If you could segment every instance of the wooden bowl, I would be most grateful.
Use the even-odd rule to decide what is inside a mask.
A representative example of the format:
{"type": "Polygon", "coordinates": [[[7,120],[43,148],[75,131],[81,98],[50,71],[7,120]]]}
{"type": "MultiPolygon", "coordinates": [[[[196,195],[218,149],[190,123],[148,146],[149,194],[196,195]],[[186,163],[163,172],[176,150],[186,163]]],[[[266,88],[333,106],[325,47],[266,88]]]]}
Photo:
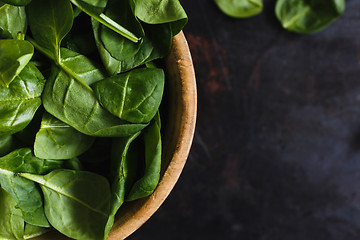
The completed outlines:
{"type": "MultiPolygon", "coordinates": [[[[108,240],[118,240],[123,239],[129,236],[141,226],[154,214],[170,193],[180,176],[188,156],[194,135],[197,111],[197,97],[195,76],[192,59],[188,45],[183,32],[173,38],[173,43],[171,51],[166,60],[166,94],[164,106],[166,116],[162,116],[164,124],[162,129],[163,133],[163,145],[162,168],[161,176],[159,184],[151,196],[131,202],[124,203],[117,214],[114,226],[108,236],[108,240]]],[[[70,239],[54,231],[47,233],[32,240],[61,240],[70,239]]]]}

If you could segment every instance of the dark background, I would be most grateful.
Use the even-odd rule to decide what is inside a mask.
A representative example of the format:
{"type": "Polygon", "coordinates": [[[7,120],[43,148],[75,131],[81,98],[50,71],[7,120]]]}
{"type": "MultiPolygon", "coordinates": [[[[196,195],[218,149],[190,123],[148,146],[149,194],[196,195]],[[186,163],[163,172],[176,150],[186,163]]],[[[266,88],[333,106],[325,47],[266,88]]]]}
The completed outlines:
{"type": "Polygon", "coordinates": [[[222,14],[211,0],[181,0],[183,6],[187,12],[190,20],[184,30],[192,52],[197,77],[198,93],[198,118],[195,138],[189,158],[179,181],[166,201],[150,220],[129,238],[133,240],[150,239],[223,239],[262,240],[360,240],[360,0],[348,0],[345,14],[324,31],[314,35],[301,35],[290,33],[281,28],[274,14],[275,0],[266,0],[263,14],[247,19],[232,19],[222,14]]]}

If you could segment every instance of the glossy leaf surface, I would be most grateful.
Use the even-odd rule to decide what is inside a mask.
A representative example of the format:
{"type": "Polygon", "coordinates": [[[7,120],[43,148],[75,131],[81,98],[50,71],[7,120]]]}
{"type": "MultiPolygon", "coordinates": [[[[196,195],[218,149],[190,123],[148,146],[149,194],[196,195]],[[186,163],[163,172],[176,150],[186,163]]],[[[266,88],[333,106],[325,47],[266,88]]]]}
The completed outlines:
{"type": "Polygon", "coordinates": [[[258,14],[262,11],[263,7],[263,0],[215,0],[215,2],[220,9],[222,11],[226,14],[232,17],[239,18],[245,18],[253,16],[258,14]]]}
{"type": "Polygon", "coordinates": [[[108,218],[110,206],[110,187],[108,181],[103,177],[94,173],[88,172],[79,172],[71,170],[66,170],[56,170],[44,176],[29,174],[25,173],[20,176],[39,183],[44,195],[46,217],[54,228],[63,234],[71,238],[80,239],[98,240],[103,238],[105,226],[108,218]]]}
{"type": "Polygon", "coordinates": [[[147,123],[154,117],[160,105],[164,88],[164,73],[162,69],[156,68],[141,68],[105,79],[99,82],[94,85],[94,91],[102,106],[110,112],[121,119],[135,123],[147,123]]]}
{"type": "Polygon", "coordinates": [[[4,6],[0,6],[0,30],[5,31],[9,34],[10,34],[13,39],[16,39],[17,37],[18,32],[22,32],[25,33],[27,28],[27,23],[25,9],[24,7],[20,7],[14,6],[7,4],[2,5],[4,6]]]}

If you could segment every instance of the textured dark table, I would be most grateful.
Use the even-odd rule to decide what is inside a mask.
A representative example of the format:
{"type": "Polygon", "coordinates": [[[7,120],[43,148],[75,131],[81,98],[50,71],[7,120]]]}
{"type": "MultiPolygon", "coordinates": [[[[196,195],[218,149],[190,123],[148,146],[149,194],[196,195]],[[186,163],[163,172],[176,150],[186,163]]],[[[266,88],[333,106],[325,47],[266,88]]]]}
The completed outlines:
{"type": "Polygon", "coordinates": [[[274,15],[275,0],[265,0],[265,10],[260,16],[244,20],[227,18],[217,9],[211,0],[181,0],[191,21],[184,30],[192,52],[197,75],[198,93],[198,122],[193,146],[187,163],[179,181],[167,200],[151,219],[128,239],[134,240],[147,239],[180,239],[303,240],[360,240],[360,0],[347,0],[347,9],[344,15],[323,32],[313,35],[300,35],[289,33],[281,28],[274,15]]]}

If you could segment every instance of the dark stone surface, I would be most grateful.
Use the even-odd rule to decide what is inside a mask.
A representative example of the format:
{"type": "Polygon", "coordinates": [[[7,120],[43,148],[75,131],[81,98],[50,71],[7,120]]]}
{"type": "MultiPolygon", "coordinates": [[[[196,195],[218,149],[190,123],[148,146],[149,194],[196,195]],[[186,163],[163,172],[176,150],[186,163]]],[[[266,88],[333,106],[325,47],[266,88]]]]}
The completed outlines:
{"type": "Polygon", "coordinates": [[[198,122],[193,146],[187,163],[179,182],[163,205],[149,221],[128,239],[134,240],[147,239],[232,239],[253,240],[345,240],[360,239],[360,2],[356,0],[347,0],[347,9],[344,15],[324,31],[314,35],[299,35],[287,32],[281,28],[273,13],[275,0],[265,1],[265,9],[261,15],[248,19],[231,19],[222,14],[210,0],[181,0],[191,20],[184,30],[189,42],[196,68],[198,89],[198,122]]]}

